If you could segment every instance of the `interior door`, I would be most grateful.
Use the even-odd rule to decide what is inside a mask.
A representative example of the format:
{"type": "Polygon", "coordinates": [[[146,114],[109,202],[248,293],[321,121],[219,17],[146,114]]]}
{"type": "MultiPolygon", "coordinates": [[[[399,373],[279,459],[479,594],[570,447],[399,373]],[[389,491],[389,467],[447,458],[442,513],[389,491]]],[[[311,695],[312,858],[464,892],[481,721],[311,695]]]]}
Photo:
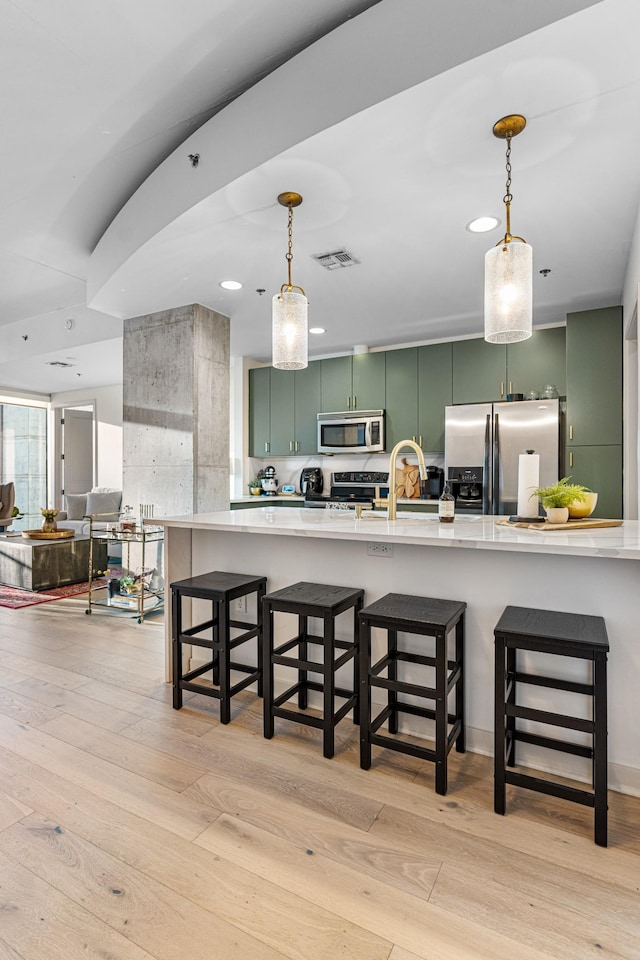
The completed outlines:
{"type": "Polygon", "coordinates": [[[62,412],[62,492],[68,494],[86,493],[94,487],[94,464],[95,460],[94,439],[94,412],[92,408],[64,408],[62,412]]]}

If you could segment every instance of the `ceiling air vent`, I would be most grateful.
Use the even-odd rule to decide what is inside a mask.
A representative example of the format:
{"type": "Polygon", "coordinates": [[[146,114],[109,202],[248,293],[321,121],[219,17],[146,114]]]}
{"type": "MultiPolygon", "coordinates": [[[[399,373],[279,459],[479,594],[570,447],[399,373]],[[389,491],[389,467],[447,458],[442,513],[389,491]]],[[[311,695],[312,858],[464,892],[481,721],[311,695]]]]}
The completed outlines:
{"type": "Polygon", "coordinates": [[[72,367],[74,365],[68,362],[62,361],[47,361],[47,365],[64,368],[72,367]]]}
{"type": "Polygon", "coordinates": [[[354,265],[360,262],[345,249],[320,255],[312,255],[317,262],[327,270],[333,270],[354,265]]]}

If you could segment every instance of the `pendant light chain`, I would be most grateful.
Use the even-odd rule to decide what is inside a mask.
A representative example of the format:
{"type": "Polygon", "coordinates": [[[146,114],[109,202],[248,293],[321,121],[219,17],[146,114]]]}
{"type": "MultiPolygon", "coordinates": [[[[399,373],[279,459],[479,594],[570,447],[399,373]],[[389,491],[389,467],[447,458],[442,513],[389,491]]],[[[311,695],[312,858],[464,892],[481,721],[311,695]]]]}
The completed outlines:
{"type": "Polygon", "coordinates": [[[506,141],[507,145],[506,154],[506,171],[507,175],[506,186],[506,191],[503,199],[506,209],[506,230],[505,241],[508,242],[511,238],[510,213],[510,205],[513,198],[511,191],[511,174],[512,170],[511,163],[511,134],[507,134],[506,141]]]}
{"type": "Polygon", "coordinates": [[[291,272],[293,256],[292,233],[293,213],[293,209],[291,205],[289,205],[288,210],[289,210],[288,221],[288,250],[286,255],[288,274],[288,287],[292,288],[292,276],[291,272]]]}

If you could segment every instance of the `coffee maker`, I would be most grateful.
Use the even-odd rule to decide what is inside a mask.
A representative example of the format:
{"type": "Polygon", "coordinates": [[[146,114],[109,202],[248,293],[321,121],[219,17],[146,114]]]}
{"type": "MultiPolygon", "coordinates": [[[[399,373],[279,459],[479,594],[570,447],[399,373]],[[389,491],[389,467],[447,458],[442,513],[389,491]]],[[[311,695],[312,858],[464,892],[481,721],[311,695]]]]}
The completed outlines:
{"type": "Polygon", "coordinates": [[[323,490],[323,476],[322,469],[318,467],[308,467],[302,469],[300,477],[300,490],[303,495],[309,493],[322,494],[323,490]]]}
{"type": "Polygon", "coordinates": [[[261,482],[264,495],[269,496],[274,496],[277,494],[278,484],[278,480],[276,476],[275,469],[273,466],[267,466],[264,470],[264,476],[261,482]]]}

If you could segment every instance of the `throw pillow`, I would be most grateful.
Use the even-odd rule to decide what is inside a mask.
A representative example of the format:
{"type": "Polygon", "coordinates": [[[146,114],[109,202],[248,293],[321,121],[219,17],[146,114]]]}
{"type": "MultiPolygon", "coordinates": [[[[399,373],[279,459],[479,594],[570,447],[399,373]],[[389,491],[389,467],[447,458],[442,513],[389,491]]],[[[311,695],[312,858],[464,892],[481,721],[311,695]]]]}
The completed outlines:
{"type": "Polygon", "coordinates": [[[119,514],[121,498],[119,491],[107,492],[98,492],[92,491],[87,494],[87,502],[86,509],[88,515],[100,515],[100,521],[117,521],[119,518],[119,514]]]}
{"type": "Polygon", "coordinates": [[[72,520],[81,520],[87,514],[87,494],[65,494],[65,504],[67,515],[67,519],[72,520]]]}

